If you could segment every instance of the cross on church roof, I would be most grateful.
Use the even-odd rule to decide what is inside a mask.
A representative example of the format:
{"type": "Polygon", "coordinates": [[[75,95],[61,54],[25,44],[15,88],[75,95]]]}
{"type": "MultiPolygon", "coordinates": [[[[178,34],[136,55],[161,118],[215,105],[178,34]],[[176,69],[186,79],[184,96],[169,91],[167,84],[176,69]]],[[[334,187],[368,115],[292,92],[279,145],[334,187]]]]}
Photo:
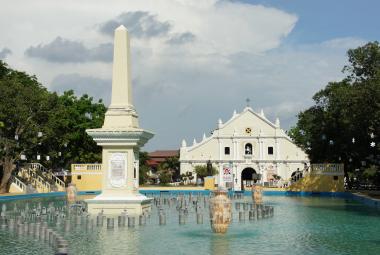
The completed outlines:
{"type": "Polygon", "coordinates": [[[250,107],[250,99],[248,98],[246,99],[247,107],[250,107]]]}

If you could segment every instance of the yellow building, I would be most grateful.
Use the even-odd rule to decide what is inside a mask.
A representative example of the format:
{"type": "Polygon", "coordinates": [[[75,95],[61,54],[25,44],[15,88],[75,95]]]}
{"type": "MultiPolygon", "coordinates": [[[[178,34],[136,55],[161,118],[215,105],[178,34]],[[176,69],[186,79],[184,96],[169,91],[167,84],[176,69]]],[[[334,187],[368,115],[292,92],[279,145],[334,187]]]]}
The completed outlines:
{"type": "Polygon", "coordinates": [[[102,182],[102,164],[72,164],[71,167],[71,182],[76,185],[77,190],[80,191],[97,191],[101,190],[102,182]]]}
{"type": "Polygon", "coordinates": [[[299,176],[294,176],[294,180],[290,182],[287,190],[291,191],[302,192],[345,192],[344,183],[344,164],[312,164],[308,171],[299,172],[299,176]]]}

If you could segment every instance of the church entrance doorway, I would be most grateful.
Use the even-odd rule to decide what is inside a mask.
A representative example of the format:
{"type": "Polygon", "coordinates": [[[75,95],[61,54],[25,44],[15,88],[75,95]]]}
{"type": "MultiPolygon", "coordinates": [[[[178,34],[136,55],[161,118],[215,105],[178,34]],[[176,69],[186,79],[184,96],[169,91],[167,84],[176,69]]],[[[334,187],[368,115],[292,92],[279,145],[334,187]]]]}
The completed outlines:
{"type": "Polygon", "coordinates": [[[241,174],[241,189],[243,190],[248,187],[251,187],[255,182],[256,184],[257,179],[255,179],[254,174],[256,177],[256,172],[253,168],[249,167],[243,170],[241,174]]]}

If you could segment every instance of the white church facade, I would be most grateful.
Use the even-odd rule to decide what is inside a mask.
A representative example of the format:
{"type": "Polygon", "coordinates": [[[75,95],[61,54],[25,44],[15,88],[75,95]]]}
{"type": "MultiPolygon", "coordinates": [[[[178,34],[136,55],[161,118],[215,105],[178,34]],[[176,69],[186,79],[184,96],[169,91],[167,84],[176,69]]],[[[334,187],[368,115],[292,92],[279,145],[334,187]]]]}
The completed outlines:
{"type": "Polygon", "coordinates": [[[298,170],[303,170],[305,166],[309,164],[309,160],[306,154],[301,148],[297,147],[280,127],[280,123],[278,117],[274,123],[270,122],[265,116],[263,112],[259,113],[254,112],[251,107],[246,107],[240,114],[234,112],[232,118],[224,123],[219,119],[218,126],[212,133],[210,137],[203,136],[202,141],[198,142],[194,139],[192,146],[187,146],[186,141],[182,140],[182,145],[180,151],[180,173],[192,172],[197,180],[194,169],[196,165],[205,165],[209,162],[218,169],[218,173],[215,177],[215,181],[218,186],[240,190],[250,186],[254,182],[264,183],[273,181],[276,177],[286,181],[290,178],[292,173],[298,170]]]}

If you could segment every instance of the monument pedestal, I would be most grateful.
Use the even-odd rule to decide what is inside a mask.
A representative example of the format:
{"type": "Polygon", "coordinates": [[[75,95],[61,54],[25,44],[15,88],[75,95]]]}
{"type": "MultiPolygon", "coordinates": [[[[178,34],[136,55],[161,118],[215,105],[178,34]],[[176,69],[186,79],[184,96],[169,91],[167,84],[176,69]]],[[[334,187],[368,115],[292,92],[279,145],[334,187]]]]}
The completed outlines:
{"type": "Polygon", "coordinates": [[[141,129],[108,129],[104,127],[101,129],[93,129],[87,130],[88,134],[93,137],[97,144],[103,147],[102,154],[102,169],[103,173],[102,182],[102,193],[94,198],[86,200],[88,212],[92,214],[96,214],[102,212],[107,215],[117,215],[126,211],[129,215],[133,214],[138,215],[150,211],[151,205],[150,206],[151,199],[139,193],[138,189],[139,185],[139,147],[147,142],[154,134],[141,129]]]}
{"type": "Polygon", "coordinates": [[[87,200],[86,199],[88,212],[92,214],[97,214],[102,212],[106,215],[119,215],[124,212],[126,212],[130,215],[140,215],[145,213],[149,213],[151,210],[151,204],[152,198],[148,198],[144,195],[140,195],[120,197],[116,197],[102,196],[100,195],[93,199],[87,200]]]}

